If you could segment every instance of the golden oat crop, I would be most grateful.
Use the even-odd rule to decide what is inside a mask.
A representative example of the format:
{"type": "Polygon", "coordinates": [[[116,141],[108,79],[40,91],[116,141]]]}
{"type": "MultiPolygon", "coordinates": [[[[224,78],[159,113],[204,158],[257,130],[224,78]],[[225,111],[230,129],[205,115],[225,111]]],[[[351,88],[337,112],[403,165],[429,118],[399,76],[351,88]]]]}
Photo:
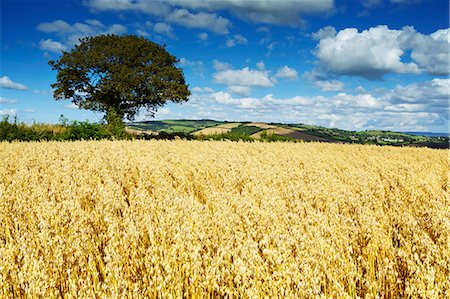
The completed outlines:
{"type": "Polygon", "coordinates": [[[171,298],[188,297],[275,298],[400,298],[450,298],[450,209],[448,174],[449,169],[448,150],[309,143],[262,143],[177,141],[103,141],[16,143],[0,143],[0,297],[80,298],[85,297],[171,298]]]}

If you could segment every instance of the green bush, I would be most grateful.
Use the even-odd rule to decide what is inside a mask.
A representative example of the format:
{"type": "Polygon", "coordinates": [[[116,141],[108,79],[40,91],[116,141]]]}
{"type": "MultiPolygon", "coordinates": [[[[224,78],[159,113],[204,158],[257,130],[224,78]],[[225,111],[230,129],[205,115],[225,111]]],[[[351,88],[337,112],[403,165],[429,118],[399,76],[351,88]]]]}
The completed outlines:
{"type": "Polygon", "coordinates": [[[260,139],[261,141],[270,142],[285,141],[292,142],[296,142],[298,141],[294,139],[289,137],[277,135],[272,133],[268,133],[267,131],[263,131],[260,135],[261,138],[260,139]]]}
{"type": "Polygon", "coordinates": [[[60,119],[61,124],[44,124],[34,123],[30,125],[18,122],[17,117],[10,118],[9,116],[5,116],[0,122],[0,141],[10,141],[17,140],[24,141],[57,140],[68,140],[111,139],[113,135],[108,131],[106,125],[103,124],[91,123],[87,121],[82,122],[76,121],[70,122],[62,116],[60,119]]]}
{"type": "Polygon", "coordinates": [[[263,129],[259,127],[254,126],[240,125],[232,129],[231,130],[232,133],[239,133],[245,135],[251,135],[258,132],[262,131],[263,129]]]}
{"type": "Polygon", "coordinates": [[[222,140],[241,141],[254,141],[255,139],[247,135],[241,133],[237,133],[232,131],[224,133],[209,135],[199,135],[197,136],[197,140],[222,140]]]}

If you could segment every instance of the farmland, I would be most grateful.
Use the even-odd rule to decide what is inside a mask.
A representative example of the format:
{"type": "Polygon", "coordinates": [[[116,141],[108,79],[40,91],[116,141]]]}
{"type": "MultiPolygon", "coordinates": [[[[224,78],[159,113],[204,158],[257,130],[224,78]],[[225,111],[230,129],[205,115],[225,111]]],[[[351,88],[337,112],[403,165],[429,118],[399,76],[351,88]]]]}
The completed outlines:
{"type": "Polygon", "coordinates": [[[274,140],[289,140],[294,141],[299,140],[308,142],[311,141],[367,144],[440,148],[449,148],[449,133],[431,134],[417,132],[409,133],[405,133],[390,131],[351,131],[304,124],[232,122],[209,120],[162,120],[160,121],[150,121],[134,123],[127,123],[130,128],[136,129],[153,133],[156,132],[164,132],[173,133],[178,132],[190,134],[205,139],[209,136],[214,139],[229,139],[233,140],[237,139],[248,140],[261,139],[261,136],[265,136],[272,135],[274,140]]]}
{"type": "Polygon", "coordinates": [[[66,297],[70,298],[99,297],[165,298],[170,297],[296,298],[400,298],[445,298],[450,296],[450,246],[449,151],[425,148],[393,147],[324,143],[267,143],[134,140],[130,141],[22,142],[0,143],[0,298],[33,297],[66,297]]]}

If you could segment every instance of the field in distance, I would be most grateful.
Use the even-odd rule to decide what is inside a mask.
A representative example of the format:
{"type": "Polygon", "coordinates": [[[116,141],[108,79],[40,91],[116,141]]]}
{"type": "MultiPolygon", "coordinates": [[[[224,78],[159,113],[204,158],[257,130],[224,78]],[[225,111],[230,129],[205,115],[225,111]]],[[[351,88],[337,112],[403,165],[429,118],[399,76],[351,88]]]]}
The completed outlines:
{"type": "Polygon", "coordinates": [[[450,246],[449,151],[423,148],[324,143],[201,142],[184,140],[164,141],[133,140],[129,141],[23,142],[0,142],[0,298],[42,297],[95,298],[129,297],[134,298],[450,298],[450,246]]]}
{"type": "Polygon", "coordinates": [[[389,131],[349,131],[332,128],[300,124],[265,123],[243,122],[232,122],[209,120],[161,120],[159,121],[151,121],[131,123],[127,124],[128,128],[132,130],[136,133],[143,132],[154,134],[161,132],[191,134],[198,137],[221,136],[225,138],[230,137],[238,138],[242,136],[244,140],[255,139],[270,135],[282,137],[282,140],[298,140],[309,141],[330,142],[386,145],[401,146],[413,146],[437,148],[449,148],[449,135],[445,133],[441,134],[431,133],[432,134],[422,133],[404,133],[389,131]]]}

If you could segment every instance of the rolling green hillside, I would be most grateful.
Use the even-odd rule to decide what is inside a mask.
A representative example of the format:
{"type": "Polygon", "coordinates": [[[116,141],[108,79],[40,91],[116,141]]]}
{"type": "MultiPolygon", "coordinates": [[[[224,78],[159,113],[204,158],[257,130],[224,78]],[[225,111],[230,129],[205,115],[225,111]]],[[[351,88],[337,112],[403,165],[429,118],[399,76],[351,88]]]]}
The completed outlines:
{"type": "Polygon", "coordinates": [[[269,138],[270,141],[276,139],[275,136],[285,137],[281,139],[296,141],[300,140],[305,141],[335,142],[400,146],[423,146],[435,148],[449,148],[449,137],[437,136],[422,136],[390,131],[350,131],[332,128],[303,124],[261,123],[239,122],[241,123],[204,119],[206,120],[164,120],[127,123],[127,127],[138,130],[157,132],[194,134],[199,138],[205,139],[209,138],[216,139],[237,139],[248,140],[269,138]]]}

